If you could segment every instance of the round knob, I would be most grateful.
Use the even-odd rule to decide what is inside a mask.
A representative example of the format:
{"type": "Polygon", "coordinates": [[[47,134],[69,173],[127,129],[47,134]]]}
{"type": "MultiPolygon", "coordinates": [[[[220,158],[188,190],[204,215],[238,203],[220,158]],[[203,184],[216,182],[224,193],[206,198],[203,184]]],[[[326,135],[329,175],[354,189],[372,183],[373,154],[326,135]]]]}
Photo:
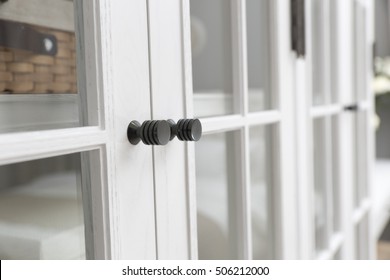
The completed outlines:
{"type": "Polygon", "coordinates": [[[165,145],[169,142],[171,134],[171,130],[170,126],[168,122],[164,120],[160,120],[158,121],[144,121],[141,126],[138,121],[133,121],[129,124],[127,132],[127,136],[130,143],[134,145],[138,144],[141,139],[143,143],[147,145],[165,145]]]}
{"type": "Polygon", "coordinates": [[[176,130],[177,128],[177,136],[179,140],[184,141],[197,141],[201,138],[202,132],[202,127],[201,122],[197,119],[180,119],[177,123],[176,130]]]}

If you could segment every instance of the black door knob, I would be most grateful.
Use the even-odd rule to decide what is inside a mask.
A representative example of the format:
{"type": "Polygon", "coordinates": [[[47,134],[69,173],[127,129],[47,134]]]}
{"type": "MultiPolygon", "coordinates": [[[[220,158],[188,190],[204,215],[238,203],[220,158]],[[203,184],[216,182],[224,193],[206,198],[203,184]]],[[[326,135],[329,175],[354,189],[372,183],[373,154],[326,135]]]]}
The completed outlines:
{"type": "Polygon", "coordinates": [[[147,145],[165,145],[169,142],[171,134],[171,129],[170,125],[167,121],[163,120],[153,121],[145,121],[141,124],[137,121],[133,120],[129,125],[127,131],[127,136],[130,143],[134,145],[138,144],[141,139],[143,143],[147,145]]]}
{"type": "Polygon", "coordinates": [[[176,125],[173,120],[168,120],[168,122],[171,128],[171,135],[170,140],[172,140],[176,135],[180,141],[197,141],[201,138],[202,132],[202,127],[201,123],[199,119],[180,119],[177,123],[176,125]]]}

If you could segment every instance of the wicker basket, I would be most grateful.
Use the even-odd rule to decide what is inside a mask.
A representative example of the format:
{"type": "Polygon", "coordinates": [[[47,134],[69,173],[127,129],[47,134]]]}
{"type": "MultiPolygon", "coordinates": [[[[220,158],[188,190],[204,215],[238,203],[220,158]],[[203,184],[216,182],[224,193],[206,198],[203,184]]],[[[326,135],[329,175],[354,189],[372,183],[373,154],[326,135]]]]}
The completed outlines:
{"type": "Polygon", "coordinates": [[[33,28],[40,32],[54,35],[57,40],[57,46],[58,50],[55,56],[33,54],[31,52],[0,47],[0,93],[77,93],[76,76],[76,64],[75,41],[74,33],[33,26],[33,28]]]}

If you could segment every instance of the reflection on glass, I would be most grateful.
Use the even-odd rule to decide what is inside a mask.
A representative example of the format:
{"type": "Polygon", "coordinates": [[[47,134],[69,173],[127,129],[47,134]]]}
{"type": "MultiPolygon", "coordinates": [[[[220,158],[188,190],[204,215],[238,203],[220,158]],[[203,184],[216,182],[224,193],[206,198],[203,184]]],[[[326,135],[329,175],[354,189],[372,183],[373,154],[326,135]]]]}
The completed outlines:
{"type": "Polygon", "coordinates": [[[249,96],[249,112],[270,109],[272,105],[271,103],[270,80],[271,82],[270,43],[269,14],[269,0],[247,0],[246,5],[247,31],[248,80],[249,96]]]}
{"type": "Polygon", "coordinates": [[[0,48],[0,65],[2,71],[1,80],[1,89],[0,93],[4,94],[8,93],[12,94],[43,93],[77,93],[76,78],[76,68],[75,37],[74,32],[62,31],[50,28],[32,25],[23,23],[4,20],[0,20],[0,28],[2,32],[4,44],[0,48]],[[35,44],[38,39],[43,40],[37,43],[42,44],[41,48],[30,50],[29,44],[24,45],[22,40],[30,40],[30,44],[35,44]],[[25,34],[29,38],[16,38],[14,33],[18,28],[28,30],[25,34]],[[47,43],[48,48],[56,49],[53,53],[46,51],[45,42],[47,43]],[[20,42],[15,42],[15,40],[20,40],[20,42]],[[8,40],[10,44],[7,44],[8,40]]]}
{"type": "Polygon", "coordinates": [[[323,51],[322,47],[323,43],[321,39],[322,30],[321,29],[321,0],[315,0],[311,2],[313,18],[312,25],[312,59],[313,86],[313,105],[318,105],[324,103],[324,98],[322,90],[322,81],[323,73],[321,72],[322,68],[321,67],[322,63],[321,59],[321,55],[323,51]]]}
{"type": "Polygon", "coordinates": [[[193,85],[194,93],[194,112],[197,117],[213,116],[220,115],[229,114],[233,112],[232,54],[231,17],[231,12],[230,1],[222,0],[190,0],[191,20],[192,58],[193,85]]]}
{"type": "Polygon", "coordinates": [[[323,19],[322,15],[323,1],[319,0],[314,0],[311,2],[312,10],[312,47],[312,72],[313,100],[313,105],[320,105],[325,103],[325,99],[323,89],[324,88],[323,81],[323,58],[322,60],[324,49],[324,43],[322,39],[323,31],[323,25],[322,23],[323,19]]]}
{"type": "Polygon", "coordinates": [[[73,154],[64,156],[13,164],[0,167],[0,259],[85,259],[84,219],[82,201],[81,197],[80,154],[73,154]]]}
{"type": "Polygon", "coordinates": [[[341,250],[343,249],[339,248],[334,255],[334,258],[332,259],[337,260],[342,260],[342,256],[341,253],[342,253],[341,250]]]}
{"type": "MultiPolygon", "coordinates": [[[[341,190],[339,182],[337,179],[341,177],[340,170],[340,163],[336,159],[336,157],[331,159],[331,171],[332,177],[329,182],[332,184],[331,189],[332,193],[330,196],[331,200],[329,204],[333,206],[333,208],[330,215],[334,217],[331,218],[332,222],[332,226],[333,228],[332,233],[340,232],[341,228],[341,204],[342,206],[341,197],[341,190]]],[[[339,135],[339,116],[334,116],[330,118],[331,126],[331,130],[330,141],[332,142],[331,153],[333,152],[336,156],[338,153],[337,148],[333,146],[335,146],[337,142],[339,135]]]]}
{"type": "Polygon", "coordinates": [[[368,253],[368,243],[369,245],[368,237],[369,239],[368,232],[368,223],[367,216],[364,216],[363,218],[358,225],[355,226],[355,241],[356,259],[363,260],[367,260],[369,256],[368,253]]]}
{"type": "Polygon", "coordinates": [[[236,168],[235,151],[236,143],[235,138],[238,136],[233,132],[222,133],[204,136],[196,145],[196,169],[198,220],[198,241],[199,259],[238,259],[237,246],[237,230],[238,230],[236,213],[237,185],[236,168]]]}
{"type": "Polygon", "coordinates": [[[368,163],[367,152],[367,138],[369,134],[366,130],[366,112],[357,112],[354,118],[355,139],[356,158],[357,156],[356,165],[356,169],[355,173],[356,175],[354,195],[355,207],[359,207],[360,203],[367,197],[367,184],[368,186],[367,173],[368,168],[367,163],[368,163]]]}
{"type": "Polygon", "coordinates": [[[356,100],[366,100],[368,96],[367,83],[366,85],[367,77],[367,72],[366,53],[367,53],[366,44],[367,40],[366,36],[366,8],[362,6],[362,4],[354,0],[354,29],[354,56],[355,86],[354,91],[356,100]]]}
{"type": "Polygon", "coordinates": [[[41,7],[34,7],[26,1],[21,7],[19,1],[9,1],[0,5],[0,132],[23,131],[70,127],[79,126],[78,97],[74,94],[78,92],[76,80],[76,53],[74,23],[73,1],[50,1],[41,7]]]}
{"type": "Polygon", "coordinates": [[[252,227],[253,259],[272,259],[274,256],[274,235],[272,203],[273,169],[273,158],[272,154],[273,148],[273,140],[272,127],[266,126],[268,127],[254,127],[250,129],[250,156],[251,189],[252,227]]]}
{"type": "Polygon", "coordinates": [[[331,120],[328,116],[327,118],[314,119],[313,124],[313,141],[314,185],[314,197],[313,206],[315,213],[315,243],[316,251],[318,252],[327,248],[329,240],[329,234],[331,230],[331,224],[329,224],[329,218],[334,218],[330,216],[333,209],[332,194],[333,184],[332,177],[333,179],[332,168],[333,164],[332,153],[333,146],[332,141],[332,133],[331,120]]]}
{"type": "Polygon", "coordinates": [[[311,1],[312,17],[311,44],[312,56],[311,54],[312,62],[312,86],[313,90],[312,103],[314,105],[321,105],[330,104],[333,100],[334,96],[332,96],[330,70],[330,55],[331,41],[330,30],[331,32],[330,7],[331,3],[327,1],[317,0],[311,1]]]}

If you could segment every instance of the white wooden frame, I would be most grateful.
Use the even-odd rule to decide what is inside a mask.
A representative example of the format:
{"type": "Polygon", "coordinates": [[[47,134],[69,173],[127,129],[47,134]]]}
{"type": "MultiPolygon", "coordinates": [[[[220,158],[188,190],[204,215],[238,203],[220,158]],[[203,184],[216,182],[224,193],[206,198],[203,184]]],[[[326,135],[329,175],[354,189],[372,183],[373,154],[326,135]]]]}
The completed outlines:
{"type": "MultiPolygon", "coordinates": [[[[109,259],[197,259],[196,193],[194,144],[175,141],[164,147],[152,147],[144,145],[131,146],[126,139],[127,124],[132,120],[193,118],[193,98],[191,66],[189,0],[172,0],[164,1],[152,0],[114,1],[104,0],[82,1],[74,1],[78,21],[75,28],[78,40],[78,82],[80,90],[80,117],[84,126],[60,129],[6,133],[0,134],[0,165],[81,152],[88,152],[89,161],[84,161],[83,171],[89,173],[90,188],[84,190],[90,202],[92,221],[86,229],[88,258],[109,259]]],[[[236,152],[242,164],[237,172],[241,187],[238,202],[241,220],[239,235],[240,258],[252,259],[249,129],[258,125],[273,125],[276,148],[273,152],[276,168],[273,205],[275,238],[275,258],[287,259],[304,258],[332,259],[336,254],[345,259],[356,258],[354,227],[366,217],[368,226],[372,223],[370,189],[373,148],[372,134],[368,126],[373,108],[372,99],[359,100],[359,106],[366,114],[366,138],[365,156],[368,163],[368,197],[355,209],[351,200],[355,182],[351,146],[353,135],[344,132],[352,126],[352,118],[343,112],[343,106],[353,104],[353,57],[349,54],[352,47],[353,10],[352,3],[359,3],[366,11],[365,68],[372,62],[369,53],[373,37],[372,26],[373,7],[370,1],[360,0],[347,1],[327,0],[333,5],[334,25],[328,25],[325,36],[333,40],[330,49],[334,55],[325,58],[335,66],[324,65],[333,74],[326,78],[334,80],[334,88],[328,88],[338,97],[333,104],[311,107],[311,50],[309,46],[306,59],[296,58],[290,47],[290,1],[278,0],[270,1],[270,39],[272,48],[272,81],[273,109],[254,113],[248,111],[247,61],[245,0],[230,0],[232,7],[235,114],[201,119],[205,135],[235,130],[238,134],[236,152]],[[313,218],[312,125],[312,119],[336,116],[336,123],[333,130],[335,146],[334,159],[339,163],[335,177],[343,204],[340,215],[340,230],[329,238],[328,249],[318,255],[314,254],[313,218]]],[[[374,234],[368,230],[367,257],[374,258],[374,234]]],[[[306,20],[307,42],[310,42],[312,18],[308,12],[306,20]]],[[[310,11],[310,1],[306,1],[306,11],[310,11]]],[[[369,83],[364,87],[369,98],[369,83]]],[[[328,187],[328,198],[333,195],[328,187]]],[[[367,80],[372,74],[367,71],[367,80]]]]}
{"type": "MultiPolygon", "coordinates": [[[[371,62],[370,47],[372,40],[372,6],[369,1],[337,1],[331,0],[322,2],[324,10],[328,9],[330,13],[322,25],[325,38],[324,42],[330,41],[330,48],[323,47],[325,57],[323,61],[331,62],[323,65],[324,69],[323,76],[326,96],[335,98],[333,102],[329,102],[328,98],[324,99],[326,104],[312,107],[312,88],[311,79],[312,47],[310,43],[312,39],[311,24],[313,19],[311,13],[311,2],[306,0],[306,36],[308,51],[306,62],[297,62],[296,71],[298,80],[307,79],[299,89],[306,88],[304,97],[297,102],[297,109],[298,127],[302,127],[302,131],[298,129],[298,141],[306,143],[297,149],[301,156],[299,167],[301,175],[299,181],[301,187],[300,198],[302,203],[300,207],[300,216],[303,221],[300,227],[301,237],[301,258],[308,259],[314,258],[323,259],[332,259],[337,256],[346,259],[353,259],[357,258],[355,250],[356,243],[355,226],[367,216],[367,224],[368,236],[361,238],[359,248],[367,247],[367,255],[363,258],[374,258],[372,233],[368,230],[371,222],[370,215],[370,193],[360,206],[354,211],[353,200],[353,194],[357,184],[357,174],[367,173],[367,187],[370,191],[371,181],[371,169],[373,152],[372,143],[373,132],[369,126],[369,117],[372,112],[372,101],[369,87],[366,83],[363,90],[366,94],[364,99],[358,99],[357,104],[360,111],[365,112],[366,118],[366,124],[358,124],[364,131],[366,136],[365,143],[357,142],[356,151],[351,148],[357,137],[350,132],[354,122],[352,113],[344,112],[344,107],[356,102],[353,97],[354,92],[353,87],[357,79],[369,81],[371,73],[367,65],[371,62]],[[316,255],[314,239],[313,206],[313,169],[308,168],[313,159],[311,146],[313,131],[312,120],[320,118],[327,118],[334,117],[333,134],[333,161],[335,165],[332,182],[327,187],[327,200],[335,200],[327,206],[333,208],[332,204],[342,201],[342,205],[337,205],[336,209],[340,210],[339,230],[335,232],[332,229],[332,216],[337,215],[329,210],[327,222],[330,227],[327,234],[327,249],[316,255]],[[359,28],[358,34],[367,32],[368,36],[357,39],[366,52],[358,58],[364,60],[362,71],[368,75],[357,77],[353,70],[355,69],[353,56],[350,51],[355,49],[354,39],[352,30],[356,30],[356,23],[353,23],[355,2],[359,3],[366,12],[367,16],[363,31],[359,28]],[[367,163],[369,165],[356,173],[353,167],[359,160],[367,163]],[[332,187],[335,183],[337,194],[332,194],[332,187]],[[306,152],[308,146],[310,151],[307,156],[303,156],[306,152]],[[325,85],[333,84],[332,89],[325,85]],[[327,73],[332,73],[329,77],[327,73]],[[358,158],[353,155],[358,154],[358,158]]],[[[325,173],[329,174],[329,167],[325,173]]],[[[320,180],[326,181],[327,177],[320,180]]]]}
{"type": "Polygon", "coordinates": [[[88,169],[91,186],[87,194],[91,203],[92,229],[88,223],[86,230],[87,257],[101,259],[156,259],[155,218],[154,203],[152,150],[145,145],[131,146],[126,139],[127,124],[134,119],[139,120],[150,119],[150,109],[147,22],[147,7],[145,1],[121,1],[95,0],[93,1],[75,1],[76,16],[78,20],[76,30],[77,37],[78,79],[81,100],[80,107],[82,123],[85,127],[26,132],[4,133],[0,135],[0,165],[78,152],[91,151],[89,165],[84,171],[88,169]]]}
{"type": "MultiPolygon", "coordinates": [[[[293,96],[291,90],[292,79],[285,77],[291,77],[292,66],[293,56],[289,47],[290,29],[290,7],[288,1],[269,1],[270,9],[271,28],[269,38],[272,50],[272,92],[274,109],[252,113],[248,109],[247,58],[246,33],[246,6],[244,0],[231,0],[232,14],[233,68],[234,107],[236,114],[215,117],[201,118],[204,135],[232,131],[237,131],[237,137],[236,160],[241,161],[237,174],[241,187],[237,199],[238,211],[237,215],[241,221],[239,225],[238,238],[239,258],[246,259],[252,259],[251,215],[250,196],[250,174],[249,129],[254,126],[261,125],[273,125],[274,131],[274,138],[277,147],[273,154],[275,165],[275,183],[273,187],[274,199],[271,203],[274,215],[272,219],[275,233],[275,258],[297,258],[297,232],[296,201],[291,199],[295,193],[295,182],[293,155],[293,143],[291,137],[293,133],[292,104],[293,96]]],[[[197,255],[196,238],[196,214],[195,187],[195,177],[193,173],[190,177],[189,201],[192,230],[189,239],[193,240],[191,257],[195,259],[197,255]]],[[[188,34],[184,39],[184,56],[185,60],[184,75],[187,85],[186,104],[187,108],[192,106],[193,101],[191,79],[190,43],[188,34]]],[[[186,19],[184,28],[189,32],[189,0],[183,1],[183,18],[186,19]]],[[[194,170],[194,163],[189,156],[187,160],[194,170]]]]}

